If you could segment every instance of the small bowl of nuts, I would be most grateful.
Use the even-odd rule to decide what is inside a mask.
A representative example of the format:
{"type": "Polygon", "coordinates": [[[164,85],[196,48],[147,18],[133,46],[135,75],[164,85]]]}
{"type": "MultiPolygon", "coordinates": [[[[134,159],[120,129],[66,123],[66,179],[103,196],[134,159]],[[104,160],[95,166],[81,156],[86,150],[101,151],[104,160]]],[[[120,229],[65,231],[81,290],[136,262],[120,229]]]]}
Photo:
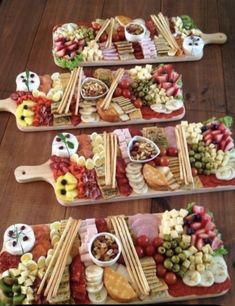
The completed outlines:
{"type": "Polygon", "coordinates": [[[107,85],[103,82],[101,80],[89,77],[86,77],[82,83],[81,92],[81,94],[82,98],[86,100],[95,100],[100,98],[106,95],[108,91],[108,89],[107,85]]]}
{"type": "Polygon", "coordinates": [[[160,153],[160,150],[156,144],[152,141],[144,137],[140,136],[134,136],[130,142],[129,141],[128,150],[128,155],[131,162],[138,163],[145,163],[150,161],[157,157],[160,153]]]}
{"type": "Polygon", "coordinates": [[[106,232],[101,232],[93,237],[90,242],[88,248],[90,257],[95,264],[99,266],[104,267],[110,266],[117,262],[117,261],[121,254],[121,248],[122,250],[121,244],[118,238],[114,235],[110,233],[106,232]]]}

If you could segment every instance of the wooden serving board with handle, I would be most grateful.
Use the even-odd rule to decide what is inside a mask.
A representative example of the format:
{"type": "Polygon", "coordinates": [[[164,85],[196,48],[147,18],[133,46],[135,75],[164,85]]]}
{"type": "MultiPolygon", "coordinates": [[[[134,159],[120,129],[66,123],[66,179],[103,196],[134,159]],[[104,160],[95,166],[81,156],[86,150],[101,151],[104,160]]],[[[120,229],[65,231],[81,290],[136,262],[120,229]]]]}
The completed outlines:
{"type": "MultiPolygon", "coordinates": [[[[84,128],[106,127],[111,126],[119,126],[127,124],[129,125],[142,124],[150,123],[171,122],[181,120],[185,115],[185,107],[183,107],[183,111],[181,114],[168,119],[166,118],[139,119],[127,120],[129,121],[110,122],[101,120],[96,122],[87,122],[89,123],[82,122],[75,126],[71,124],[69,125],[64,125],[54,126],[56,125],[48,126],[32,126],[24,127],[17,124],[18,129],[22,131],[23,132],[38,132],[56,130],[64,130],[84,128]]],[[[9,98],[1,100],[0,101],[0,112],[9,112],[13,114],[15,117],[16,113],[16,109],[17,107],[15,101],[13,100],[9,97],[9,98]]]]}
{"type": "MultiPolygon", "coordinates": [[[[227,186],[210,187],[192,188],[186,188],[173,191],[162,191],[150,190],[146,193],[139,194],[133,193],[128,196],[118,196],[114,198],[108,199],[103,199],[103,198],[95,200],[89,199],[77,199],[72,202],[63,202],[57,198],[57,201],[62,205],[67,207],[70,206],[78,206],[96,204],[100,204],[104,203],[135,200],[152,198],[173,196],[182,195],[194,194],[214,192],[224,191],[235,190],[235,185],[229,185],[227,186]]],[[[50,168],[50,160],[40,165],[34,166],[20,166],[16,168],[14,173],[17,182],[22,183],[26,183],[38,181],[45,181],[49,183],[54,189],[55,182],[53,176],[52,170],[50,168]]]]}
{"type": "MultiPolygon", "coordinates": [[[[171,302],[186,301],[193,300],[206,299],[219,297],[224,295],[231,289],[227,289],[222,292],[213,294],[201,295],[191,295],[179,297],[174,297],[169,294],[167,290],[165,296],[153,295],[151,295],[147,297],[143,300],[139,300],[127,303],[127,304],[134,305],[139,304],[137,305],[154,304],[167,303],[171,302]]],[[[120,303],[108,297],[106,303],[104,304],[109,305],[116,305],[123,304],[124,303],[120,303]]],[[[0,252],[0,254],[5,251],[6,251],[3,245],[2,248],[0,252]]],[[[160,216],[163,214],[161,213],[157,213],[153,215],[160,216]]],[[[2,292],[0,288],[0,290],[0,301],[1,299],[1,294],[2,292]]],[[[51,178],[47,177],[46,181],[49,181],[50,179],[51,178]]],[[[48,162],[42,165],[41,166],[41,167],[45,166],[48,162]]],[[[40,175],[40,171],[38,171],[38,175],[40,175]]],[[[230,277],[228,274],[228,278],[230,279],[230,277]]]]}
{"type": "MultiPolygon", "coordinates": [[[[197,61],[203,58],[203,52],[200,56],[187,55],[177,56],[159,56],[155,58],[150,59],[146,59],[122,60],[103,60],[92,62],[80,62],[80,66],[86,67],[103,66],[125,65],[147,64],[155,63],[184,62],[197,61]]],[[[204,43],[204,47],[209,44],[222,44],[226,43],[227,39],[227,38],[226,34],[222,33],[221,32],[208,34],[201,32],[201,38],[203,39],[204,43]]],[[[59,66],[55,59],[54,60],[56,65],[59,66]]]]}

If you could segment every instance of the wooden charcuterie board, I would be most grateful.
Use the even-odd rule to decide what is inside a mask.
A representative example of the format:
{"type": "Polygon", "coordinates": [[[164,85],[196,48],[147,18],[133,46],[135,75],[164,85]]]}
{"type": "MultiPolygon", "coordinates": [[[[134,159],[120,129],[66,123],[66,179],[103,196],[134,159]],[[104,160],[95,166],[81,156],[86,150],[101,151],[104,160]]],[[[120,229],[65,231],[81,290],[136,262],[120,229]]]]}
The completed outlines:
{"type": "Polygon", "coordinates": [[[146,127],[141,130],[135,129],[117,129],[112,133],[99,134],[95,133],[89,135],[83,134],[76,137],[72,134],[66,133],[58,134],[54,139],[52,146],[52,157],[42,165],[34,166],[21,166],[15,169],[15,178],[20,184],[35,181],[46,181],[54,188],[58,202],[62,205],[69,206],[76,206],[107,202],[113,202],[160,197],[211,192],[235,190],[234,169],[234,147],[229,128],[225,128],[222,121],[215,120],[211,123],[191,123],[183,122],[175,127],[146,127]],[[138,160],[145,149],[137,150],[136,146],[145,147],[152,146],[152,160],[140,162],[138,160]],[[182,141],[176,138],[180,128],[184,130],[185,134],[183,138],[187,144],[186,148],[182,146],[182,141]],[[221,142],[216,144],[214,138],[210,138],[210,131],[221,142]],[[155,150],[154,143],[160,148],[161,158],[155,150]],[[223,132],[209,129],[220,127],[223,132]],[[67,139],[72,148],[68,148],[66,144],[67,139]],[[191,143],[196,141],[197,136],[199,144],[191,143]],[[115,137],[118,145],[115,150],[115,137]],[[74,147],[70,142],[74,142],[74,147]],[[66,183],[69,187],[67,191],[66,183]],[[223,141],[224,137],[228,140],[223,141]]]}
{"type": "Polygon", "coordinates": [[[203,57],[203,50],[206,45],[211,44],[224,44],[227,40],[225,33],[220,33],[206,34],[199,30],[192,19],[188,16],[166,17],[160,13],[157,15],[150,15],[147,20],[140,18],[133,19],[123,16],[117,16],[109,18],[105,20],[97,19],[89,23],[78,22],[78,24],[72,23],[67,23],[55,26],[52,33],[53,41],[52,51],[55,64],[63,68],[67,68],[72,69],[78,66],[100,66],[140,64],[171,62],[198,61],[203,57]],[[200,37],[200,48],[196,42],[196,48],[199,48],[200,52],[189,50],[185,45],[185,40],[192,35],[196,37],[200,37]]]}
{"type": "Polygon", "coordinates": [[[137,66],[131,70],[124,70],[122,78],[113,90],[111,88],[114,81],[116,72],[109,69],[92,69],[82,72],[81,81],[73,80],[74,84],[81,82],[81,93],[77,95],[77,87],[70,88],[69,82],[72,77],[72,73],[57,73],[39,76],[33,72],[29,72],[29,75],[33,75],[32,81],[29,76],[29,88],[22,82],[22,77],[24,82],[27,71],[20,74],[16,78],[17,90],[8,98],[0,101],[0,112],[3,111],[9,112],[15,115],[17,127],[24,132],[29,132],[99,127],[114,126],[162,122],[168,122],[180,120],[185,116],[185,106],[183,101],[182,82],[182,76],[174,70],[172,65],[163,65],[156,67],[150,65],[145,67],[137,66]],[[98,98],[91,97],[87,97],[82,94],[85,90],[92,92],[97,84],[102,84],[104,92],[102,97],[98,98]],[[110,94],[111,100],[108,109],[104,111],[100,104],[110,94]],[[59,111],[59,108],[64,102],[69,104],[68,109],[59,111]],[[161,106],[165,109],[154,109],[155,105],[157,107],[161,106]],[[36,78],[38,81],[38,86],[33,86],[36,82],[36,78]],[[34,82],[30,88],[30,81],[34,82]],[[77,103],[77,97],[80,96],[78,104],[77,103]]]}
{"type": "Polygon", "coordinates": [[[14,224],[5,230],[3,246],[0,255],[0,301],[11,305],[12,303],[23,304],[35,301],[41,304],[50,303],[72,302],[76,304],[88,302],[93,305],[99,301],[103,304],[154,304],[205,298],[216,297],[226,294],[231,287],[231,283],[226,263],[223,257],[227,252],[221,239],[218,234],[214,219],[204,207],[193,203],[185,209],[172,210],[156,214],[139,214],[132,216],[110,216],[103,218],[81,220],[69,219],[41,225],[14,224]],[[106,248],[104,258],[94,244],[101,248],[108,247],[109,254],[111,250],[116,250],[118,255],[108,255],[106,248]],[[200,233],[191,234],[192,228],[199,223],[194,220],[196,215],[201,221],[200,233]],[[169,235],[165,233],[168,217],[178,225],[170,225],[169,235]],[[207,227],[211,227],[210,233],[201,240],[200,235],[207,227]],[[19,285],[12,298],[10,294],[13,289],[12,282],[19,285]],[[21,231],[21,237],[15,238],[14,231],[21,231]],[[14,245],[9,242],[21,238],[14,245]],[[119,292],[124,284],[125,290],[119,292]],[[162,264],[166,267],[162,273],[162,264]],[[178,264],[174,264],[177,256],[178,264]],[[186,222],[192,219],[190,225],[186,222]],[[17,246],[21,243],[21,249],[17,246]],[[75,226],[77,230],[73,233],[75,226]]]}

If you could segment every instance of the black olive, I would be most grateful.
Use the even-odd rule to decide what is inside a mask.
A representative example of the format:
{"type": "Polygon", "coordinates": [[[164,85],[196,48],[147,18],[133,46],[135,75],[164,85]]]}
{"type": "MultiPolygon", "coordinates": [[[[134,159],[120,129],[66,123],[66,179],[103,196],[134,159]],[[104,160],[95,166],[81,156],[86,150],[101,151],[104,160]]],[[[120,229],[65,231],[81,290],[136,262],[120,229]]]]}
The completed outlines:
{"type": "Polygon", "coordinates": [[[64,146],[60,146],[59,149],[62,150],[64,149],[64,146]]]}
{"type": "Polygon", "coordinates": [[[24,79],[24,76],[22,74],[21,78],[24,79]]]}
{"type": "Polygon", "coordinates": [[[189,43],[190,46],[192,46],[192,43],[189,43]]]}
{"type": "Polygon", "coordinates": [[[65,195],[66,194],[66,190],[64,189],[62,189],[61,192],[62,195],[65,195]]]}
{"type": "Polygon", "coordinates": [[[35,74],[33,73],[31,73],[30,76],[32,78],[34,78],[35,74]]]}
{"type": "Polygon", "coordinates": [[[8,236],[11,237],[12,237],[14,233],[11,229],[8,233],[8,236]]]}
{"type": "Polygon", "coordinates": [[[27,241],[29,238],[26,236],[24,236],[23,239],[23,241],[27,241]]]}
{"type": "Polygon", "coordinates": [[[13,247],[15,247],[17,243],[15,242],[17,241],[13,241],[13,247]]]}
{"type": "Polygon", "coordinates": [[[198,43],[195,43],[196,46],[198,46],[198,43]]]}
{"type": "Polygon", "coordinates": [[[65,179],[64,178],[61,182],[62,185],[66,185],[67,184],[67,180],[65,179]]]}
{"type": "Polygon", "coordinates": [[[66,134],[65,138],[66,136],[66,138],[70,138],[70,134],[66,134]]]}
{"type": "Polygon", "coordinates": [[[32,81],[31,79],[30,83],[34,83],[33,79],[32,81]]]}
{"type": "Polygon", "coordinates": [[[26,83],[27,82],[26,79],[23,79],[22,82],[26,83]]]}
{"type": "Polygon", "coordinates": [[[21,228],[21,230],[25,230],[25,226],[23,226],[25,225],[21,226],[20,230],[21,228]]]}
{"type": "Polygon", "coordinates": [[[28,106],[26,105],[24,105],[23,109],[27,110],[28,108],[28,106]]]}
{"type": "Polygon", "coordinates": [[[20,117],[22,121],[23,120],[25,119],[25,116],[22,116],[20,117]]]}
{"type": "Polygon", "coordinates": [[[56,139],[57,142],[60,142],[61,140],[58,136],[56,139]]]}

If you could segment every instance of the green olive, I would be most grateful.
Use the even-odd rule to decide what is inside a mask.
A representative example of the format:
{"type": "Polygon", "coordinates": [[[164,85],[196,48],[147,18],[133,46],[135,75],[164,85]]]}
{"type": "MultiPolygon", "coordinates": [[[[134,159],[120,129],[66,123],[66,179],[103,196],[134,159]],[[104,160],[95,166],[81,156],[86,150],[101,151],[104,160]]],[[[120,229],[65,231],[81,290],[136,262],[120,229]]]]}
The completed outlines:
{"type": "Polygon", "coordinates": [[[174,256],[173,255],[171,259],[173,263],[177,264],[181,261],[180,260],[179,256],[175,255],[174,256]]]}
{"type": "Polygon", "coordinates": [[[188,269],[184,266],[182,264],[181,269],[183,272],[187,272],[188,269]]]}
{"type": "Polygon", "coordinates": [[[211,171],[207,169],[206,168],[203,172],[203,174],[208,175],[212,174],[211,173],[211,171]]]}
{"type": "Polygon", "coordinates": [[[193,144],[192,146],[192,150],[195,152],[197,152],[198,148],[198,145],[197,144],[193,144]]]}
{"type": "Polygon", "coordinates": [[[187,258],[185,254],[183,253],[181,253],[178,255],[180,259],[182,262],[186,260],[187,258]]]}
{"type": "Polygon", "coordinates": [[[202,158],[201,154],[197,153],[195,155],[195,159],[197,160],[201,160],[201,156],[202,158]]]}
{"type": "Polygon", "coordinates": [[[171,242],[166,241],[166,242],[163,243],[163,247],[166,249],[170,249],[171,247],[171,242]]]}
{"type": "Polygon", "coordinates": [[[212,167],[211,163],[207,163],[206,165],[206,169],[210,170],[212,167]]]}
{"type": "Polygon", "coordinates": [[[189,156],[194,156],[195,152],[192,150],[189,151],[189,156]]]}
{"type": "Polygon", "coordinates": [[[196,163],[195,161],[195,167],[198,169],[202,168],[202,163],[197,161],[196,163]]]}
{"type": "Polygon", "coordinates": [[[172,240],[171,235],[164,235],[164,240],[167,241],[171,241],[172,240]]]}
{"type": "Polygon", "coordinates": [[[178,264],[174,264],[172,268],[172,271],[176,273],[180,271],[180,265],[178,264]]]}
{"type": "Polygon", "coordinates": [[[158,253],[163,254],[165,254],[166,250],[163,246],[159,246],[158,249],[158,253]]]}
{"type": "Polygon", "coordinates": [[[182,253],[182,248],[181,247],[177,247],[176,249],[175,247],[175,253],[178,254],[182,253]]]}
{"type": "Polygon", "coordinates": [[[204,152],[205,151],[205,147],[203,146],[199,146],[198,148],[198,152],[204,152]]]}
{"type": "Polygon", "coordinates": [[[190,162],[191,164],[195,163],[195,158],[191,157],[190,158],[190,162]]]}
{"type": "Polygon", "coordinates": [[[182,249],[186,249],[188,247],[187,243],[186,243],[183,241],[181,241],[179,245],[182,249]]]}
{"type": "Polygon", "coordinates": [[[177,239],[176,241],[175,239],[171,241],[171,247],[175,249],[178,245],[177,239]]]}
{"type": "Polygon", "coordinates": [[[166,256],[168,257],[172,257],[174,254],[173,250],[169,249],[166,251],[166,256]]]}
{"type": "Polygon", "coordinates": [[[173,264],[169,258],[165,260],[164,261],[164,266],[165,268],[170,270],[171,268],[172,270],[173,264]]]}
{"type": "Polygon", "coordinates": [[[185,273],[185,272],[181,270],[177,272],[177,275],[182,278],[184,277],[185,273]]]}

